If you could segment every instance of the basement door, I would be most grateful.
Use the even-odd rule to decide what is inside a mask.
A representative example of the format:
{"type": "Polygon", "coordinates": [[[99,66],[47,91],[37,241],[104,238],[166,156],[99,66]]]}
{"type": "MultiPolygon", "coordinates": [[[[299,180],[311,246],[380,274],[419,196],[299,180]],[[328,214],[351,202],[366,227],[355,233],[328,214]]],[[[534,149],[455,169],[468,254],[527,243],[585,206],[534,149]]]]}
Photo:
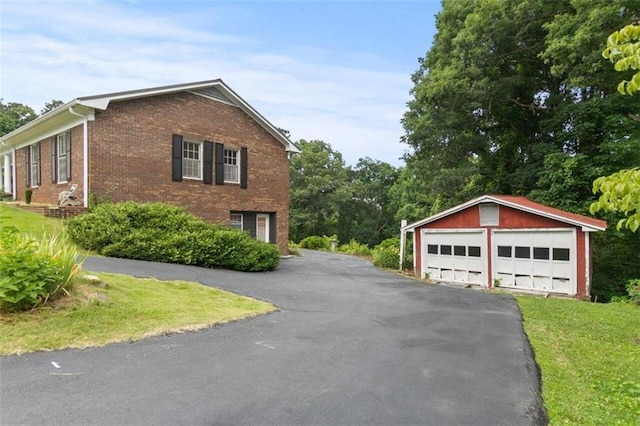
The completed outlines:
{"type": "Polygon", "coordinates": [[[270,233],[269,218],[269,214],[256,214],[256,239],[261,241],[270,242],[270,238],[269,237],[270,233]]]}
{"type": "Polygon", "coordinates": [[[486,274],[487,255],[485,231],[481,230],[450,230],[446,231],[438,230],[423,230],[421,238],[422,244],[422,271],[428,273],[430,279],[483,285],[487,282],[484,278],[486,274]]]}
{"type": "Polygon", "coordinates": [[[554,230],[545,229],[541,230],[512,230],[506,231],[494,230],[492,238],[493,270],[493,279],[497,281],[499,286],[519,289],[572,294],[576,294],[576,249],[575,244],[576,238],[574,229],[558,229],[554,230]]]}

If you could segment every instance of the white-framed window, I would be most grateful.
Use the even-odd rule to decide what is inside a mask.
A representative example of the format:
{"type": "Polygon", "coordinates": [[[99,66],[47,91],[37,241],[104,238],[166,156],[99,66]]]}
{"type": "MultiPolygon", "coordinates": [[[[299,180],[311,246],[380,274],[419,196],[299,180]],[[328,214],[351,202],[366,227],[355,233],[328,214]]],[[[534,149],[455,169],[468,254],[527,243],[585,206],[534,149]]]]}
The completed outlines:
{"type": "Polygon", "coordinates": [[[30,181],[30,186],[35,187],[40,185],[40,147],[39,142],[35,144],[30,146],[30,181]]]}
{"type": "Polygon", "coordinates": [[[68,145],[67,137],[67,133],[57,135],[57,161],[58,165],[57,170],[57,183],[67,183],[67,164],[68,166],[67,157],[67,143],[68,145]]]}
{"type": "Polygon", "coordinates": [[[182,173],[184,178],[202,179],[202,142],[183,141],[182,173]]]}
{"type": "Polygon", "coordinates": [[[236,229],[243,230],[243,214],[239,213],[231,213],[230,216],[230,225],[231,227],[236,229]]]}
{"type": "Polygon", "coordinates": [[[239,150],[235,149],[231,149],[225,148],[223,156],[224,172],[224,181],[232,183],[240,183],[239,163],[240,165],[239,156],[239,150]]]}

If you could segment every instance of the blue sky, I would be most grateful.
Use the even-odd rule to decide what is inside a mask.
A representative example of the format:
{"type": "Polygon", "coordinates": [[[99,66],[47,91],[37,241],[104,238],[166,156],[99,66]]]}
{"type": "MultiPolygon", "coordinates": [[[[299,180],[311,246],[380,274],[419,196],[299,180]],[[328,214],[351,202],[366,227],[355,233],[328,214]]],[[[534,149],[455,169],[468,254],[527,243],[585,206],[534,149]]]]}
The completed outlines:
{"type": "Polygon", "coordinates": [[[0,5],[0,97],[6,102],[21,102],[38,111],[52,98],[68,102],[77,97],[220,78],[275,125],[291,131],[292,139],[319,139],[329,143],[351,164],[366,156],[400,166],[400,158],[409,147],[398,142],[404,132],[400,123],[412,85],[410,77],[431,45],[435,31],[435,15],[440,9],[440,0],[406,1],[92,1],[29,1],[1,0],[0,5]]]}

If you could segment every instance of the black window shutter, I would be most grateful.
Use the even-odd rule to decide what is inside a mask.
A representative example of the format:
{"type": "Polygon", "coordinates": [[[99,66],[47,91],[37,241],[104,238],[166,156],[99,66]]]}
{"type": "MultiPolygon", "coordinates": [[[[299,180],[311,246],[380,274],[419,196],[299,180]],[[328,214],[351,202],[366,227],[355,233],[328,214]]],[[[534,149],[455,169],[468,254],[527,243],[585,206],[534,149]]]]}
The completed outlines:
{"type": "Polygon", "coordinates": [[[175,134],[172,137],[172,180],[177,182],[182,181],[182,166],[183,136],[175,134]]]}
{"type": "Polygon", "coordinates": [[[40,186],[41,184],[41,169],[42,157],[41,153],[42,153],[41,147],[41,143],[39,141],[37,146],[38,152],[38,172],[36,185],[40,186]]]}
{"type": "Polygon", "coordinates": [[[224,145],[220,143],[215,143],[215,185],[224,185],[224,145]]]}
{"type": "Polygon", "coordinates": [[[56,182],[57,184],[57,139],[55,135],[51,140],[51,182],[55,184],[56,182]]]}
{"type": "Polygon", "coordinates": [[[204,141],[203,172],[203,183],[211,185],[213,176],[212,177],[213,171],[213,143],[210,141],[204,141]]]}
{"type": "Polygon", "coordinates": [[[242,189],[247,189],[248,171],[248,151],[246,147],[242,147],[240,155],[241,156],[240,161],[240,185],[242,189]]]}
{"type": "Polygon", "coordinates": [[[71,131],[68,131],[66,135],[66,142],[67,140],[66,149],[66,154],[67,174],[66,179],[68,182],[71,181],[72,177],[72,173],[71,148],[71,142],[72,144],[71,135],[71,131]]]}
{"type": "Polygon", "coordinates": [[[30,153],[31,147],[27,146],[23,149],[25,149],[25,183],[26,187],[30,187],[31,186],[30,177],[30,153]]]}

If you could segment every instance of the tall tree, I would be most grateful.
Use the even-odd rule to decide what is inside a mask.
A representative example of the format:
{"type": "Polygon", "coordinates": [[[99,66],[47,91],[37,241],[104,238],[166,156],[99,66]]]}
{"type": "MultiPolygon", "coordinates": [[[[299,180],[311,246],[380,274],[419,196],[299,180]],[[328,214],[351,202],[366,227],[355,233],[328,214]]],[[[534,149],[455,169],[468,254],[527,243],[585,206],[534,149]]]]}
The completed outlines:
{"type": "Polygon", "coordinates": [[[303,238],[312,235],[332,235],[338,232],[338,221],[341,207],[351,196],[347,183],[347,176],[348,172],[341,154],[333,149],[330,144],[317,140],[308,141],[301,139],[296,144],[302,152],[292,157],[290,161],[290,238],[295,241],[299,241],[303,238]]]}
{"type": "Polygon", "coordinates": [[[0,101],[0,136],[5,135],[38,117],[32,108],[23,104],[11,102],[5,104],[1,98],[0,101]]]}
{"type": "Polygon", "coordinates": [[[55,99],[45,103],[45,105],[41,110],[39,115],[43,115],[50,111],[51,111],[63,105],[64,103],[60,100],[55,100],[55,99]]]}

